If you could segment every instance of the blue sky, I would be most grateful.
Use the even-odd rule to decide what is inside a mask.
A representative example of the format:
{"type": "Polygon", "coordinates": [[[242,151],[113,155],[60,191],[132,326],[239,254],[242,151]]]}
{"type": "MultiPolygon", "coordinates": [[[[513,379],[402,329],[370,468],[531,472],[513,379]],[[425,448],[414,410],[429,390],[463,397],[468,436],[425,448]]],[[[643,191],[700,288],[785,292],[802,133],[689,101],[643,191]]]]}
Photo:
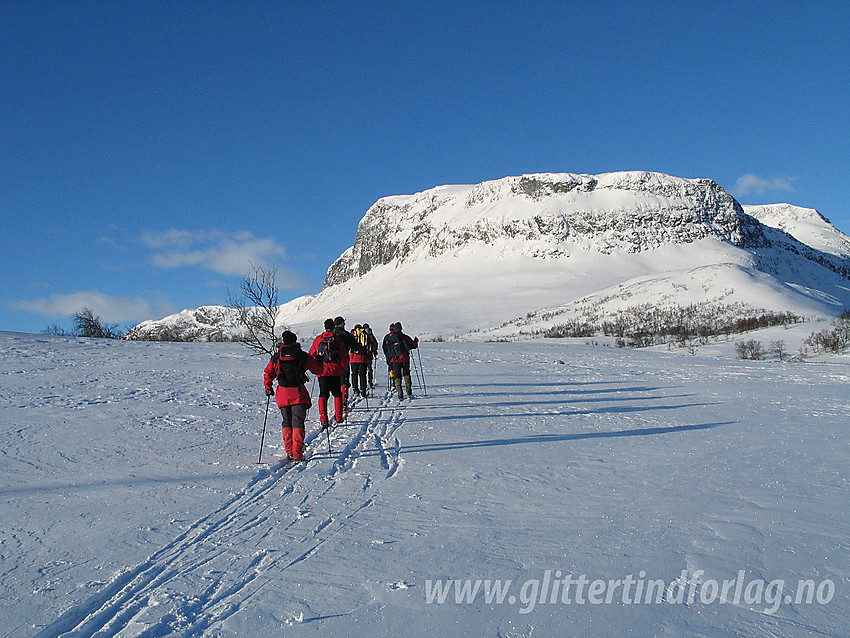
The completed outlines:
{"type": "Polygon", "coordinates": [[[0,202],[3,220],[0,259],[0,329],[37,332],[53,322],[69,328],[69,315],[86,304],[107,321],[127,325],[190,307],[223,303],[251,262],[278,267],[282,299],[320,291],[327,267],[353,242],[358,222],[370,205],[382,196],[417,192],[440,184],[470,183],[533,172],[599,173],[622,170],[654,170],[678,176],[712,178],[744,203],[788,202],[818,209],[844,232],[850,231],[850,3],[844,1],[696,2],[136,2],[49,2],[8,0],[0,12],[0,202]]]}

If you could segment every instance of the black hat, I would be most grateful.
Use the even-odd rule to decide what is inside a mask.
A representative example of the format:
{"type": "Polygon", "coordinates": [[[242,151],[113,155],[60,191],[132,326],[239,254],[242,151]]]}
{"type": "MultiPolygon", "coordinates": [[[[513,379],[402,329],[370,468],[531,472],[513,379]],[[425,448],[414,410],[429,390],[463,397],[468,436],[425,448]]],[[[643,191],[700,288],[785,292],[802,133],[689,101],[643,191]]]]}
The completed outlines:
{"type": "Polygon", "coordinates": [[[335,327],[335,323],[333,319],[327,318],[324,322],[324,326],[325,330],[331,330],[335,327]]]}
{"type": "Polygon", "coordinates": [[[396,322],[395,324],[396,330],[400,331],[403,329],[402,326],[401,322],[396,322]]]}
{"type": "Polygon", "coordinates": [[[362,327],[367,330],[371,328],[370,327],[368,323],[364,323],[362,327]]]}
{"type": "Polygon", "coordinates": [[[297,341],[297,336],[292,332],[287,330],[282,333],[281,337],[281,341],[283,345],[294,345],[297,341]]]}
{"type": "Polygon", "coordinates": [[[362,324],[356,324],[354,329],[357,330],[357,329],[361,329],[363,326],[360,325],[362,324]]]}
{"type": "Polygon", "coordinates": [[[341,316],[337,316],[334,320],[334,324],[337,325],[341,325],[345,323],[345,319],[341,316]]]}

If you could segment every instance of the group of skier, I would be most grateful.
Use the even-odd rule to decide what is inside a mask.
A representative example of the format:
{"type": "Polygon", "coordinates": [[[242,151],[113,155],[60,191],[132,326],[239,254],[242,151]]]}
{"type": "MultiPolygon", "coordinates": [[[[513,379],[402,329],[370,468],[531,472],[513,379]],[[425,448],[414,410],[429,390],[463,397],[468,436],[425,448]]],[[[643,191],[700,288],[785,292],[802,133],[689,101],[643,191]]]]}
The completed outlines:
{"type": "MultiPolygon", "coordinates": [[[[282,416],[282,431],[285,450],[288,459],[297,462],[303,460],[306,413],[313,403],[306,387],[308,370],[317,377],[319,386],[318,406],[322,430],[329,429],[328,399],[333,396],[335,425],[344,423],[347,413],[350,388],[354,398],[367,397],[369,389],[374,389],[374,359],[378,353],[378,342],[368,324],[358,324],[349,332],[345,326],[345,319],[341,316],[324,321],[324,331],[316,337],[308,351],[303,351],[296,335],[288,330],[284,331],[274,353],[264,371],[264,383],[266,395],[273,396],[282,416]],[[272,388],[277,379],[277,389],[272,388]]],[[[402,324],[398,322],[390,324],[388,333],[381,344],[399,400],[403,400],[405,388],[408,397],[412,398],[413,390],[410,372],[410,351],[418,347],[418,337],[412,338],[402,332],[402,324]]]]}

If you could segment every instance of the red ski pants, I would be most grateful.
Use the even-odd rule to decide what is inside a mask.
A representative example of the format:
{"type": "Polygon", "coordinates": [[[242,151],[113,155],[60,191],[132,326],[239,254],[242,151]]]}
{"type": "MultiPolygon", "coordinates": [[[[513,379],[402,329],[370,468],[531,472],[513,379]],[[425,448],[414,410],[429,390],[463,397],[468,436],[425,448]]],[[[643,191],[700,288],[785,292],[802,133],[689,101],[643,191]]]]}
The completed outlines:
{"type": "Polygon", "coordinates": [[[280,408],[283,420],[282,425],[282,431],[285,450],[287,455],[293,458],[299,460],[303,458],[303,454],[305,427],[305,422],[307,411],[307,406],[303,404],[297,404],[290,406],[285,406],[280,408]]]}

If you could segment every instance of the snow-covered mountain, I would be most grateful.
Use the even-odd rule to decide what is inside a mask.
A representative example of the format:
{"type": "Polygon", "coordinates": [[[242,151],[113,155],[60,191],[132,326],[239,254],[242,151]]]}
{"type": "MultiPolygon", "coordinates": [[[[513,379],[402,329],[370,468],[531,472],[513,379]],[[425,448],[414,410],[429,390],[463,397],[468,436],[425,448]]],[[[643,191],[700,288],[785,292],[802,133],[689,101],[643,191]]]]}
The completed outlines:
{"type": "MultiPolygon", "coordinates": [[[[134,340],[169,341],[198,341],[215,342],[230,341],[233,337],[241,334],[242,329],[239,324],[238,313],[228,307],[211,305],[193,309],[186,309],[159,320],[147,320],[129,330],[128,338],[134,340]]],[[[303,296],[286,303],[280,307],[282,315],[287,315],[298,310],[312,300],[314,296],[303,296]]]]}
{"type": "MultiPolygon", "coordinates": [[[[402,320],[414,333],[447,337],[500,327],[502,333],[520,330],[511,323],[548,308],[560,316],[591,304],[600,317],[632,305],[714,303],[748,309],[792,312],[804,316],[830,316],[850,305],[850,240],[815,211],[786,205],[743,207],[712,180],[679,178],[651,172],[623,172],[598,175],[534,174],[463,186],[440,186],[417,194],[382,198],[371,207],[360,222],[354,244],[329,267],[324,289],[316,296],[297,299],[281,308],[281,322],[298,330],[315,333],[325,317],[343,314],[352,323],[368,321],[381,330],[389,321],[402,320]]],[[[136,328],[136,336],[174,324],[183,313],[136,328]]]]}
{"type": "Polygon", "coordinates": [[[474,243],[489,245],[508,242],[512,251],[538,259],[566,258],[577,249],[609,254],[614,251],[639,252],[670,244],[685,244],[714,235],[740,245],[758,240],[757,226],[741,215],[738,203],[711,180],[684,180],[654,173],[615,173],[597,176],[565,174],[545,174],[510,177],[469,187],[440,187],[414,195],[384,198],[371,207],[359,224],[356,242],[329,268],[326,286],[336,285],[366,274],[378,266],[393,263],[397,266],[463,249],[474,243]]]}

